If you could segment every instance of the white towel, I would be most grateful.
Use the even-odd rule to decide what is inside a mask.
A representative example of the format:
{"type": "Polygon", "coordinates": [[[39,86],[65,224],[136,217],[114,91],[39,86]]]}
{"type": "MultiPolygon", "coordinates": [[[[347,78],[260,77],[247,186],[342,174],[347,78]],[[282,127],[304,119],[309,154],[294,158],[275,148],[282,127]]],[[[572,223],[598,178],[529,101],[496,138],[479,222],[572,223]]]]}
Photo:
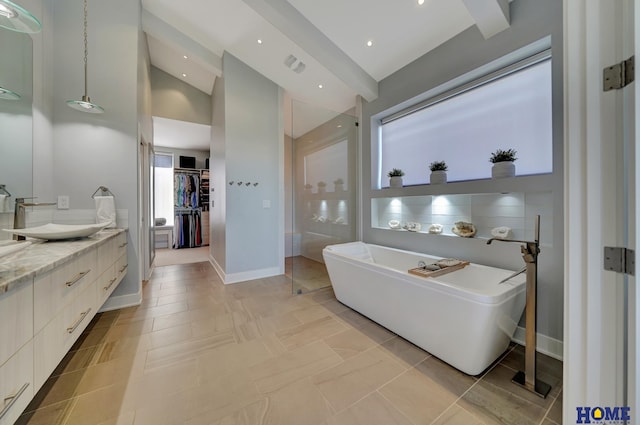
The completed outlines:
{"type": "Polygon", "coordinates": [[[96,223],[112,222],[107,228],[116,228],[116,216],[115,201],[113,196],[94,196],[95,203],[96,209],[96,223]]]}
{"type": "Polygon", "coordinates": [[[8,212],[6,207],[7,199],[7,195],[5,194],[0,194],[0,213],[7,212],[8,212]]]}

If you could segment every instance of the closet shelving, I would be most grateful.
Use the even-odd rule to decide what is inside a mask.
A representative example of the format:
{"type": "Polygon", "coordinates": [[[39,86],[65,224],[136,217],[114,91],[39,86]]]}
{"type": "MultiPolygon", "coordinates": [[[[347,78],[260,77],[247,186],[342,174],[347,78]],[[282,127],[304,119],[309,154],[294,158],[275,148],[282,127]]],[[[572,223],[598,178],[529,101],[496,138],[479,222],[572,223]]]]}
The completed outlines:
{"type": "Polygon", "coordinates": [[[201,194],[200,188],[201,184],[201,171],[197,169],[174,168],[174,225],[173,248],[189,248],[201,246],[203,244],[202,235],[202,221],[201,194]]]}

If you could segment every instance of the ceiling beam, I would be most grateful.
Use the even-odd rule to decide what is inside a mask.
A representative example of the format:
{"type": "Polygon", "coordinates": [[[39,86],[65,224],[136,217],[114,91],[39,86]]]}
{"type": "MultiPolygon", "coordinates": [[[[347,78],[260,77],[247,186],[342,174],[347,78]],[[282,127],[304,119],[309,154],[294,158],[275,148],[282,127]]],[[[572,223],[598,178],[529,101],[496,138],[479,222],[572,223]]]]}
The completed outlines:
{"type": "Polygon", "coordinates": [[[142,10],[142,27],[144,32],[158,40],[163,42],[179,50],[188,53],[190,58],[218,77],[222,75],[222,58],[199,43],[190,38],[166,22],[144,9],[142,10]]]}
{"type": "Polygon", "coordinates": [[[378,82],[372,77],[345,53],[286,0],[242,0],[267,21],[304,50],[349,87],[368,101],[374,101],[378,96],[378,82]]]}
{"type": "Polygon", "coordinates": [[[500,32],[510,27],[510,21],[509,0],[462,0],[471,15],[484,38],[487,39],[500,32]]]}

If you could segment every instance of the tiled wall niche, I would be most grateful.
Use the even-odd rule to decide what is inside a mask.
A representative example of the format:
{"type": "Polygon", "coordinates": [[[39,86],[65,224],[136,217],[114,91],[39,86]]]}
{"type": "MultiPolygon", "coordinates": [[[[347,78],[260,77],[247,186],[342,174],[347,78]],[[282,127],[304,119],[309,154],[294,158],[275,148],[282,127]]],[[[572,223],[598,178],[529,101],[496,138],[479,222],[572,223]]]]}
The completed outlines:
{"type": "Polygon", "coordinates": [[[403,225],[409,222],[421,223],[421,233],[428,233],[428,229],[431,224],[443,224],[443,235],[457,237],[452,231],[455,222],[464,221],[473,223],[477,230],[476,238],[491,238],[491,229],[501,226],[511,227],[513,234],[512,239],[533,239],[535,218],[538,213],[541,217],[540,240],[542,245],[552,246],[553,236],[553,201],[552,192],[515,192],[503,194],[494,193],[384,197],[372,199],[372,227],[380,229],[388,229],[392,231],[407,231],[390,229],[389,221],[398,220],[403,225]]]}

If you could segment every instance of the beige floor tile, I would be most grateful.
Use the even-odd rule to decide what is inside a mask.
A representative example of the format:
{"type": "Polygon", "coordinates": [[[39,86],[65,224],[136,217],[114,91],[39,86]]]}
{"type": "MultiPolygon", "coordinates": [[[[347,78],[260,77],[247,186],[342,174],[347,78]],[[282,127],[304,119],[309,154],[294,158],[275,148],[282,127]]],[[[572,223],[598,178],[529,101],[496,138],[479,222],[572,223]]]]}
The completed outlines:
{"type": "Polygon", "coordinates": [[[223,345],[234,344],[235,340],[232,332],[222,332],[211,336],[196,340],[191,340],[162,347],[149,350],[147,354],[147,360],[146,367],[149,369],[166,366],[170,364],[197,358],[198,356],[223,345]]]}
{"type": "Polygon", "coordinates": [[[142,353],[145,354],[150,345],[147,335],[141,335],[138,337],[134,337],[124,338],[106,343],[98,348],[97,357],[95,362],[96,364],[112,361],[121,358],[133,358],[138,354],[142,353]]]}
{"type": "Polygon", "coordinates": [[[54,371],[51,376],[54,377],[62,374],[71,372],[88,367],[96,361],[98,350],[102,348],[102,346],[95,346],[84,349],[68,352],[54,371]]]}
{"type": "Polygon", "coordinates": [[[430,354],[406,340],[398,336],[396,336],[380,344],[381,347],[397,360],[408,368],[412,367],[425,360],[430,354]]]}
{"type": "Polygon", "coordinates": [[[557,397],[552,406],[547,413],[547,419],[557,424],[561,425],[563,420],[562,417],[563,404],[562,395],[562,391],[557,397]]]}
{"type": "Polygon", "coordinates": [[[185,311],[183,312],[177,313],[170,315],[159,317],[153,319],[153,325],[152,330],[155,331],[166,329],[175,326],[183,325],[192,322],[192,316],[191,311],[185,311]]]}
{"type": "Polygon", "coordinates": [[[229,417],[223,418],[217,425],[227,424],[276,425],[319,425],[333,414],[330,406],[314,385],[310,383],[308,379],[302,379],[269,394],[265,399],[244,408],[240,412],[236,412],[229,417]]]}
{"type": "Polygon", "coordinates": [[[98,424],[96,425],[133,425],[135,420],[135,412],[129,412],[117,418],[113,418],[98,424]]]}
{"type": "Polygon", "coordinates": [[[504,424],[523,425],[530,425],[539,424],[545,416],[546,410],[538,405],[530,402],[494,385],[484,382],[481,380],[471,388],[457,403],[461,407],[468,411],[488,425],[500,425],[504,424]]]}
{"type": "Polygon", "coordinates": [[[220,376],[215,380],[205,382],[198,386],[162,399],[154,405],[136,410],[135,425],[146,425],[200,423],[211,423],[231,414],[236,411],[263,398],[258,392],[252,380],[247,372],[242,372],[220,376]]]}
{"type": "Polygon", "coordinates": [[[212,315],[200,320],[192,320],[190,324],[192,331],[192,336],[195,338],[200,338],[212,335],[221,332],[233,330],[233,323],[232,316],[225,312],[224,314],[212,315]]]}
{"type": "Polygon", "coordinates": [[[328,337],[343,331],[347,328],[332,317],[326,317],[291,328],[277,332],[276,335],[282,342],[285,347],[290,350],[328,337]]]}
{"type": "Polygon", "coordinates": [[[191,324],[186,324],[148,333],[149,347],[151,349],[163,347],[187,341],[192,339],[192,329],[191,324]]]}
{"type": "Polygon", "coordinates": [[[328,419],[323,425],[372,425],[376,424],[385,425],[412,425],[408,418],[406,417],[387,401],[376,392],[374,392],[350,407],[336,415],[328,419]]]}
{"type": "Polygon", "coordinates": [[[319,341],[291,351],[287,351],[276,358],[267,360],[256,365],[250,368],[251,373],[259,389],[262,393],[268,393],[274,391],[300,379],[306,378],[341,363],[342,359],[322,341],[319,341]]]}
{"type": "Polygon", "coordinates": [[[129,413],[121,410],[121,403],[125,385],[124,383],[120,383],[91,392],[80,396],[76,398],[66,420],[65,425],[85,425],[89,423],[99,423],[118,418],[129,413]]]}
{"type": "Polygon", "coordinates": [[[329,337],[324,340],[334,351],[344,359],[347,359],[357,355],[377,345],[378,344],[354,328],[352,328],[329,337]]]}
{"type": "Polygon", "coordinates": [[[456,405],[453,405],[446,411],[435,421],[430,425],[484,425],[484,423],[467,411],[463,409],[456,405]]]}
{"type": "Polygon", "coordinates": [[[303,323],[311,322],[320,319],[327,317],[334,316],[334,314],[321,304],[315,304],[310,306],[302,307],[292,313],[303,323]]]}
{"type": "MultiPolygon", "coordinates": [[[[540,353],[536,353],[536,370],[537,378],[547,383],[552,386],[552,390],[551,394],[555,397],[560,392],[562,388],[563,366],[562,362],[540,353]]],[[[524,359],[524,347],[518,344],[501,360],[500,364],[516,371],[520,370],[524,370],[525,366],[524,359]]]]}
{"type": "Polygon", "coordinates": [[[210,351],[202,355],[197,358],[199,374],[201,380],[212,380],[224,374],[232,373],[249,368],[274,357],[274,356],[260,339],[250,341],[236,344],[229,344],[210,351]]]}
{"type": "Polygon", "coordinates": [[[429,424],[444,412],[450,405],[456,401],[457,396],[428,377],[419,372],[416,368],[407,371],[380,389],[379,392],[415,424],[429,424]]]}
{"type": "Polygon", "coordinates": [[[312,381],[320,390],[329,401],[334,409],[339,412],[382,386],[405,371],[404,367],[390,357],[379,348],[374,348],[349,359],[338,365],[313,376],[312,381]]]}
{"type": "Polygon", "coordinates": [[[477,382],[477,379],[461,372],[435,357],[432,356],[415,366],[417,371],[431,379],[456,396],[462,396],[473,384],[477,382]]]}
{"type": "Polygon", "coordinates": [[[133,337],[152,332],[153,328],[153,318],[148,320],[143,320],[120,324],[116,324],[111,327],[105,338],[105,342],[117,341],[123,338],[133,337]]]}
{"type": "Polygon", "coordinates": [[[289,313],[267,317],[260,317],[238,324],[234,323],[234,333],[237,340],[242,342],[249,341],[276,334],[281,331],[295,327],[301,324],[294,314],[289,313]]]}
{"type": "Polygon", "coordinates": [[[72,407],[72,400],[67,400],[62,402],[40,408],[36,410],[27,408],[23,414],[18,419],[14,425],[63,425],[72,407]]]}
{"type": "Polygon", "coordinates": [[[556,381],[552,382],[557,385],[552,388],[548,397],[543,398],[527,390],[521,386],[513,383],[512,381],[515,371],[499,364],[482,377],[481,381],[495,386],[502,389],[506,392],[511,393],[529,402],[540,406],[546,410],[550,408],[553,402],[560,391],[556,381]]]}

